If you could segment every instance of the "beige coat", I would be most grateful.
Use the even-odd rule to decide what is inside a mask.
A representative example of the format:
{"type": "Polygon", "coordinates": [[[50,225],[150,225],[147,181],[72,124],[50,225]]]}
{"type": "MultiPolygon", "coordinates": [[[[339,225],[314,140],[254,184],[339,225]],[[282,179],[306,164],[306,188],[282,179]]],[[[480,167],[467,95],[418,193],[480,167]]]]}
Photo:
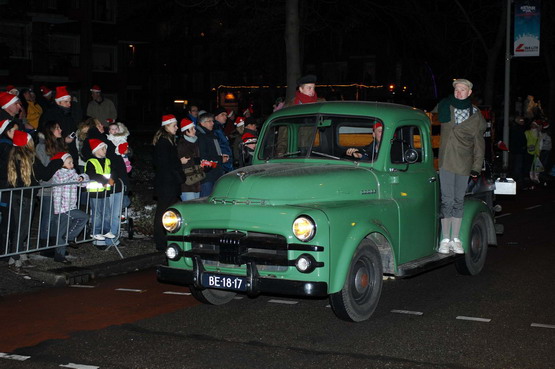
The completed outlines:
{"type": "Polygon", "coordinates": [[[441,140],[439,152],[439,168],[452,172],[456,174],[468,176],[471,171],[481,172],[483,164],[485,149],[485,142],[483,136],[487,126],[484,118],[479,110],[473,114],[468,119],[457,125],[455,124],[454,113],[454,108],[451,106],[451,120],[445,123],[441,123],[441,140]]]}

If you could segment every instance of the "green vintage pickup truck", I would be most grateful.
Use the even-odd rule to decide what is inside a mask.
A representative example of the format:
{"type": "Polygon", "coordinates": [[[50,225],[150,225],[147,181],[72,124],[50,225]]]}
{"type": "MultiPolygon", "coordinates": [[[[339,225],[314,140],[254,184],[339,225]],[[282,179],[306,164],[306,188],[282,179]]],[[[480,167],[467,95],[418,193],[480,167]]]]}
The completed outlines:
{"type": "Polygon", "coordinates": [[[491,209],[480,199],[466,197],[461,237],[465,250],[465,255],[436,253],[439,240],[439,192],[438,173],[434,170],[429,118],[420,110],[400,105],[372,102],[325,102],[288,107],[275,113],[263,125],[252,166],[238,169],[221,177],[210,197],[175,204],[165,212],[163,223],[168,232],[167,265],[157,267],[159,281],[189,285],[193,295],[202,302],[219,305],[229,302],[238,292],[253,296],[260,294],[275,294],[291,296],[329,297],[333,310],[339,318],[351,321],[363,321],[371,316],[379,302],[384,274],[403,278],[453,261],[460,274],[475,275],[481,271],[485,262],[488,245],[496,244],[496,232],[491,209]],[[383,125],[383,136],[377,152],[372,149],[373,131],[376,124],[383,125]],[[363,155],[360,159],[345,155],[348,148],[357,148],[363,155]]]}

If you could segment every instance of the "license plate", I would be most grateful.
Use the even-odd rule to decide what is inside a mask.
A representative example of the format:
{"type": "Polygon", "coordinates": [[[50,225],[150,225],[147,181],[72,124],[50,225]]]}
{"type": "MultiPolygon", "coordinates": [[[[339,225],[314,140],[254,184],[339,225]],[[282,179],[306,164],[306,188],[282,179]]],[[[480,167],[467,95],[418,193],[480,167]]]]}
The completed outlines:
{"type": "Polygon", "coordinates": [[[207,273],[202,273],[202,287],[223,289],[237,291],[246,291],[246,278],[244,277],[229,276],[207,273]]]}

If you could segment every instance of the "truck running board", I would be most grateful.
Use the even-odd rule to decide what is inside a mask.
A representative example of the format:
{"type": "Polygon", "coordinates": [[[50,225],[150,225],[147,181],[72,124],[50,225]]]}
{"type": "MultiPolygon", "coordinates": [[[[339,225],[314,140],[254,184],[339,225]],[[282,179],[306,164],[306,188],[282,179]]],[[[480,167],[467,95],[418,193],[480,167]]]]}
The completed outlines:
{"type": "Polygon", "coordinates": [[[456,260],[460,258],[464,258],[464,254],[453,254],[455,253],[445,254],[435,253],[435,254],[399,265],[398,271],[395,276],[403,277],[407,277],[416,275],[432,269],[437,268],[444,265],[449,264],[456,260]]]}

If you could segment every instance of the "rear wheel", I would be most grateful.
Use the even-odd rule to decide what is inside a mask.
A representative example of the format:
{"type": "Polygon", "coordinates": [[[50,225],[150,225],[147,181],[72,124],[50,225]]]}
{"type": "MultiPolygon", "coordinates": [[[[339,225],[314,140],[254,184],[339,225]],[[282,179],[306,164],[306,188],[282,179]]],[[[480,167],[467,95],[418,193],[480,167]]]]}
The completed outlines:
{"type": "Polygon", "coordinates": [[[358,322],[366,320],[372,315],[376,308],[380,298],[383,281],[383,269],[380,254],[377,247],[373,241],[369,240],[364,240],[357,248],[353,256],[344,286],[341,291],[330,295],[330,303],[336,315],[343,320],[358,322]]]}
{"type": "Polygon", "coordinates": [[[223,305],[231,301],[236,295],[236,293],[232,292],[214,289],[206,289],[202,290],[191,286],[190,290],[193,296],[202,303],[214,305],[223,305]]]}
{"type": "Polygon", "coordinates": [[[470,243],[465,249],[464,259],[457,260],[455,265],[458,272],[465,275],[476,275],[480,273],[485,264],[487,253],[488,244],[487,237],[487,228],[482,214],[479,214],[474,218],[470,233],[470,237],[468,239],[470,243]]]}

